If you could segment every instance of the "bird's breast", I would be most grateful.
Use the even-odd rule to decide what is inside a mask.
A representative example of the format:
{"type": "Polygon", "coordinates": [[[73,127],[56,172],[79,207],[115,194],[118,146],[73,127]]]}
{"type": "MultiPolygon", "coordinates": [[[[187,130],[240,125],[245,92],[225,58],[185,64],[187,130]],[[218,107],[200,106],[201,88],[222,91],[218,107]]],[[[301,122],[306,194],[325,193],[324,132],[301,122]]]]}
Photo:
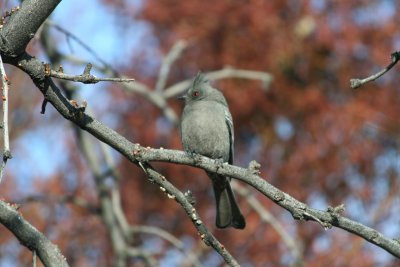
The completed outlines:
{"type": "Polygon", "coordinates": [[[204,106],[202,107],[185,107],[184,114],[181,124],[181,134],[183,146],[186,151],[200,154],[212,158],[221,158],[228,162],[230,147],[230,141],[229,132],[225,120],[225,113],[217,108],[204,106]]]}

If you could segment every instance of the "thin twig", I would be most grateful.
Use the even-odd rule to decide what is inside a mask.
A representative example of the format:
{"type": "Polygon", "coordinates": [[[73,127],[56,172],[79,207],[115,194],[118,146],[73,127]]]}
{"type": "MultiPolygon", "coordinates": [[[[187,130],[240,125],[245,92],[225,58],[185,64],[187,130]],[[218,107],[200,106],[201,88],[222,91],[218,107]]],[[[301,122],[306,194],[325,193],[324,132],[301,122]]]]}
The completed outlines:
{"type": "Polygon", "coordinates": [[[80,82],[86,84],[94,84],[101,81],[122,82],[133,82],[134,80],[135,79],[127,78],[99,78],[87,72],[80,75],[71,75],[65,74],[62,72],[51,70],[50,71],[49,76],[60,79],[72,81],[76,82],[80,82]]]}
{"type": "Polygon", "coordinates": [[[171,68],[172,63],[173,63],[179,58],[183,51],[187,46],[187,42],[183,40],[179,40],[179,41],[175,43],[171,49],[163,60],[158,77],[157,83],[155,88],[158,92],[162,91],[165,87],[166,82],[171,68]]]}
{"type": "Polygon", "coordinates": [[[11,155],[9,143],[9,139],[8,118],[8,92],[9,88],[8,86],[8,82],[2,60],[1,55],[0,58],[0,72],[2,87],[2,99],[3,103],[2,108],[2,118],[3,140],[3,148],[4,146],[2,162],[0,168],[0,183],[1,183],[4,173],[7,160],[11,158],[11,155]]]}
{"type": "Polygon", "coordinates": [[[351,79],[350,81],[350,85],[352,89],[356,89],[364,84],[375,80],[383,75],[391,69],[400,59],[400,51],[397,51],[391,54],[391,58],[392,62],[386,67],[377,73],[370,76],[366,78],[362,79],[351,79]]]}
{"type": "Polygon", "coordinates": [[[46,108],[48,101],[45,99],[43,99],[41,107],[41,112],[39,113],[44,114],[45,114],[46,108]]]}

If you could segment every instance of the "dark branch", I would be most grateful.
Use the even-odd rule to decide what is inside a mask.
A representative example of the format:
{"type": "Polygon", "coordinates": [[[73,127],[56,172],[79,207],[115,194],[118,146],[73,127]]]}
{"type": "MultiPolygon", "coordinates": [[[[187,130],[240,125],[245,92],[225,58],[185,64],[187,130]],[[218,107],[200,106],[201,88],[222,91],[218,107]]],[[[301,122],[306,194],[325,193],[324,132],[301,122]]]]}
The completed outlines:
{"type": "Polygon", "coordinates": [[[356,89],[364,84],[375,80],[383,75],[391,69],[400,59],[400,51],[399,51],[392,53],[391,58],[392,62],[386,67],[377,73],[370,76],[366,78],[362,79],[351,79],[350,81],[350,85],[352,89],[356,89]]]}
{"type": "Polygon", "coordinates": [[[2,52],[11,57],[15,57],[23,53],[27,45],[42,24],[62,0],[26,0],[23,1],[18,11],[13,13],[8,21],[4,25],[0,33],[0,47],[2,52]]]}

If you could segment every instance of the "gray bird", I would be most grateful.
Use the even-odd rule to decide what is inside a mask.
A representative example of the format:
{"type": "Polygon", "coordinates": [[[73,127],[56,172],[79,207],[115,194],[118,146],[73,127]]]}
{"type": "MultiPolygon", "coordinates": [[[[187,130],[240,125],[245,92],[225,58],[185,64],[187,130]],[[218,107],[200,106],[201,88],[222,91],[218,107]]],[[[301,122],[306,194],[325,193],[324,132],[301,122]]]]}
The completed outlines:
{"type": "MultiPolygon", "coordinates": [[[[181,138],[184,149],[186,152],[198,154],[233,164],[233,146],[234,138],[232,117],[225,98],[220,91],[212,87],[200,72],[195,78],[191,87],[183,97],[186,101],[181,120],[181,138]]],[[[237,204],[232,190],[230,184],[230,178],[207,172],[212,181],[216,202],[216,207],[217,211],[216,218],[216,227],[221,228],[232,227],[240,229],[245,229],[245,220],[237,204]]]]}

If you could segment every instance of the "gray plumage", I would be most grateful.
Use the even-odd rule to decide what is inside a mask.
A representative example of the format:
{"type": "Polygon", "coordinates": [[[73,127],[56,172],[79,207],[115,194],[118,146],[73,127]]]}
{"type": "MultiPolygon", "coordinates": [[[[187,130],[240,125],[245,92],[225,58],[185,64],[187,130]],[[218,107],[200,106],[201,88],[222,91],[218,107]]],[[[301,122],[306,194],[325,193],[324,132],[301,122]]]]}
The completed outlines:
{"type": "MultiPolygon", "coordinates": [[[[185,105],[181,120],[181,139],[185,151],[200,154],[215,159],[219,159],[230,164],[233,164],[233,146],[234,138],[232,117],[229,111],[227,103],[222,93],[218,90],[210,86],[208,82],[200,72],[195,78],[191,87],[185,95],[185,105]]],[[[217,211],[216,218],[216,227],[221,228],[232,227],[242,229],[245,227],[245,220],[235,200],[230,184],[230,178],[211,173],[207,173],[212,182],[216,200],[217,211]]]]}

